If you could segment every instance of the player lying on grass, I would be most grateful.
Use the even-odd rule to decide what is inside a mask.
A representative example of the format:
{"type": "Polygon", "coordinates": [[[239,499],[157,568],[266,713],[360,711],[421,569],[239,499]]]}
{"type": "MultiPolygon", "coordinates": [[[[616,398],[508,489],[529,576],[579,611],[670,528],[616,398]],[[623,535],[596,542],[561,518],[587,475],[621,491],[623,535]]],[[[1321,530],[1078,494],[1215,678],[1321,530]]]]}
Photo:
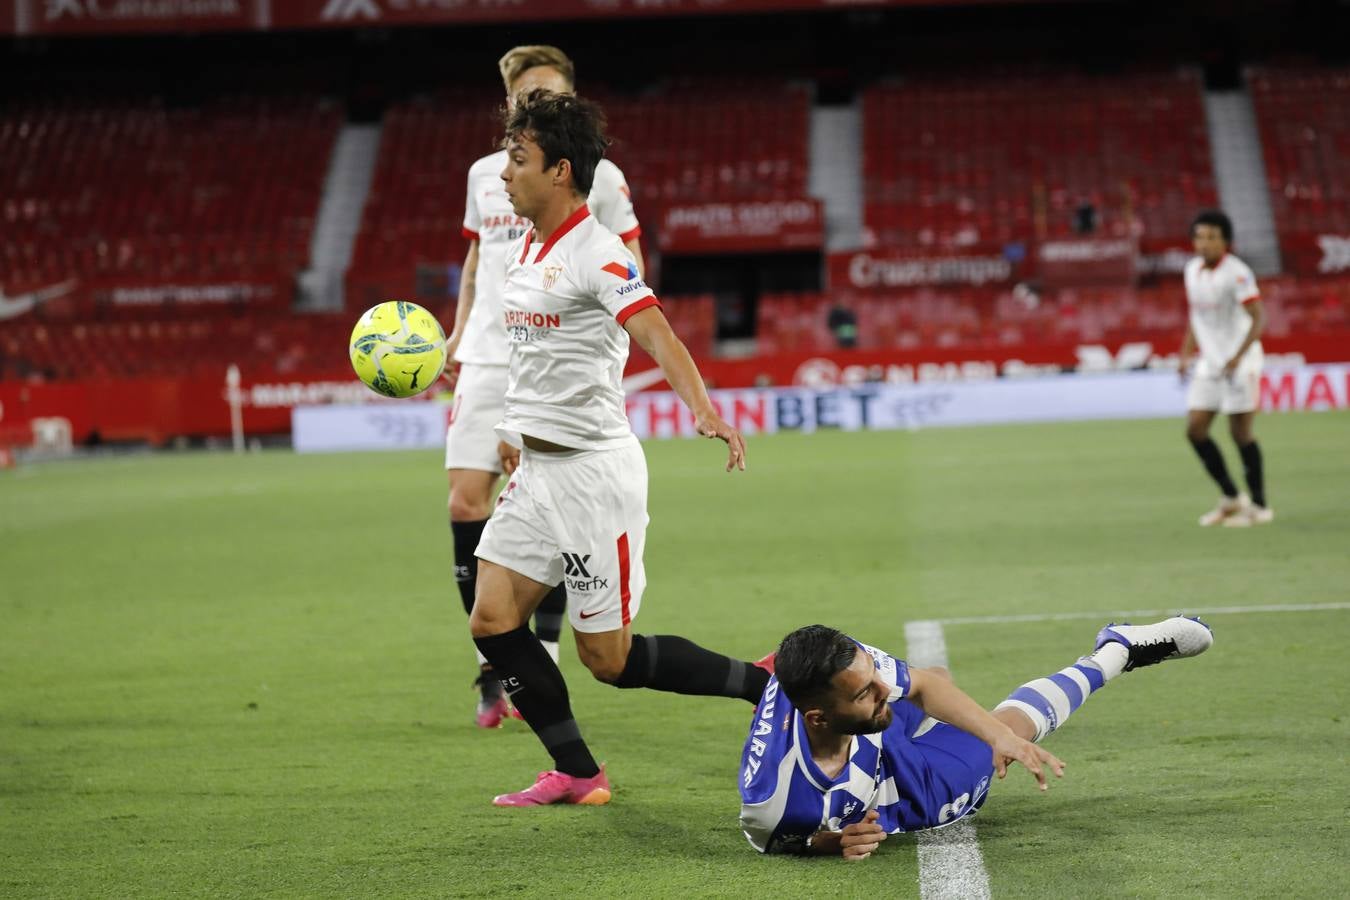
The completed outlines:
{"type": "Polygon", "coordinates": [[[1108,625],[1098,633],[1095,651],[1056,673],[1025,683],[989,713],[954,684],[945,668],[909,668],[905,662],[820,624],[801,628],[785,637],[774,659],[775,673],[764,690],[743,752],[741,772],[741,825],[750,843],[759,851],[866,859],[889,834],[942,827],[976,811],[985,801],[992,776],[1004,777],[1011,762],[1022,762],[1045,791],[1048,769],[1061,778],[1065,763],[1036,744],[1057,728],[1096,690],[1125,671],[1202,653],[1213,643],[1210,628],[1197,620],[1178,616],[1149,626],[1108,625]]]}

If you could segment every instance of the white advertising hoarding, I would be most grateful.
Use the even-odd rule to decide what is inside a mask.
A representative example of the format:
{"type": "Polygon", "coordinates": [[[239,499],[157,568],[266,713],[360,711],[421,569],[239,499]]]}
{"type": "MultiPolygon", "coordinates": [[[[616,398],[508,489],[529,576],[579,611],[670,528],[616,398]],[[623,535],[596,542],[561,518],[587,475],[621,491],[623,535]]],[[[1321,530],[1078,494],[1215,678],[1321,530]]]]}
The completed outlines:
{"type": "MultiPolygon", "coordinates": [[[[747,435],[786,431],[809,432],[821,429],[885,430],[1009,423],[1176,417],[1184,414],[1186,388],[1173,372],[1126,372],[1120,373],[914,385],[870,384],[839,388],[752,388],[711,391],[713,402],[732,425],[747,435]]],[[[427,401],[361,405],[297,406],[292,417],[294,448],[300,452],[443,447],[449,405],[427,401]]],[[[1331,364],[1270,371],[1263,375],[1261,396],[1263,411],[1314,411],[1350,408],[1350,364],[1331,364]]],[[[693,419],[674,392],[636,392],[627,397],[627,412],[635,434],[641,438],[694,437],[693,419]]]]}

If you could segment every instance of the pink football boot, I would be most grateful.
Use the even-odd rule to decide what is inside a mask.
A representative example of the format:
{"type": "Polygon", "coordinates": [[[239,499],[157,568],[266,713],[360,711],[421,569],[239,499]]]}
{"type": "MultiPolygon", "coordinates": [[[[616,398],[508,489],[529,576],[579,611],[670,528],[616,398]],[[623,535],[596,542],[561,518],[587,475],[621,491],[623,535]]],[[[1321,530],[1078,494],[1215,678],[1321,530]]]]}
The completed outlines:
{"type": "Polygon", "coordinates": [[[490,729],[499,728],[508,713],[508,704],[505,698],[498,695],[495,699],[483,699],[478,702],[475,717],[475,723],[479,728],[490,729]]]}
{"type": "Polygon", "coordinates": [[[602,765],[600,772],[589,778],[578,778],[553,770],[540,773],[532,786],[522,791],[495,796],[493,800],[494,806],[509,807],[523,807],[556,804],[602,805],[608,803],[611,797],[610,786],[602,765]]]}

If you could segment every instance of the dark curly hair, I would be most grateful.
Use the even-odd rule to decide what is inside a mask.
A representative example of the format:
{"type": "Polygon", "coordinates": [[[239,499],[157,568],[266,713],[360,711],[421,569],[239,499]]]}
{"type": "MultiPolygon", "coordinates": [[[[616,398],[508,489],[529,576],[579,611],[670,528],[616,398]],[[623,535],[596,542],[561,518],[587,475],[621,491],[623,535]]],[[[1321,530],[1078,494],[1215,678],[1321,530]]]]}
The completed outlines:
{"type": "Polygon", "coordinates": [[[507,141],[524,136],[542,148],[546,168],[554,166],[562,159],[568,160],[572,169],[574,190],[583,197],[590,193],[597,165],[604,156],[610,142],[605,133],[607,119],[599,105],[570,94],[559,94],[540,88],[518,97],[513,108],[503,110],[503,122],[507,141]]]}
{"type": "Polygon", "coordinates": [[[1193,221],[1191,227],[1192,234],[1196,227],[1203,225],[1217,227],[1220,231],[1225,243],[1231,246],[1233,242],[1233,226],[1231,220],[1224,212],[1217,210],[1204,210],[1197,215],[1193,221]]]}
{"type": "Polygon", "coordinates": [[[826,696],[830,690],[832,678],[852,664],[860,645],[838,630],[817,624],[800,628],[785,637],[778,648],[775,660],[775,674],[783,690],[793,705],[801,709],[826,696]]]}

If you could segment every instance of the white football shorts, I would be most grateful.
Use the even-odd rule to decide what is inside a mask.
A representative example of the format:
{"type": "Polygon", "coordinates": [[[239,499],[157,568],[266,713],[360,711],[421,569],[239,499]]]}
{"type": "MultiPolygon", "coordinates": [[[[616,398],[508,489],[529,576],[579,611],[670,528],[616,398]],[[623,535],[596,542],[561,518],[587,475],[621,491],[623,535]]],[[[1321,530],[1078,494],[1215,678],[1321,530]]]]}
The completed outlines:
{"type": "Polygon", "coordinates": [[[1226,414],[1237,414],[1255,411],[1259,406],[1261,376],[1264,362],[1262,348],[1253,345],[1244,355],[1238,367],[1231,378],[1224,378],[1219,367],[1202,358],[1197,364],[1187,392],[1187,409],[1210,411],[1226,414]]]}
{"type": "Polygon", "coordinates": [[[622,629],[637,615],[646,583],[643,557],[648,520],[647,499],[648,477],[644,453],[636,437],[629,443],[611,450],[546,453],[523,449],[520,466],[511,476],[485,529],[475,555],[547,585],[566,584],[569,619],[575,632],[597,633],[622,629]]]}
{"type": "Polygon", "coordinates": [[[509,369],[505,366],[463,364],[456,382],[446,439],[446,469],[466,469],[500,473],[502,469],[498,452],[499,439],[493,428],[502,420],[509,369]]]}

